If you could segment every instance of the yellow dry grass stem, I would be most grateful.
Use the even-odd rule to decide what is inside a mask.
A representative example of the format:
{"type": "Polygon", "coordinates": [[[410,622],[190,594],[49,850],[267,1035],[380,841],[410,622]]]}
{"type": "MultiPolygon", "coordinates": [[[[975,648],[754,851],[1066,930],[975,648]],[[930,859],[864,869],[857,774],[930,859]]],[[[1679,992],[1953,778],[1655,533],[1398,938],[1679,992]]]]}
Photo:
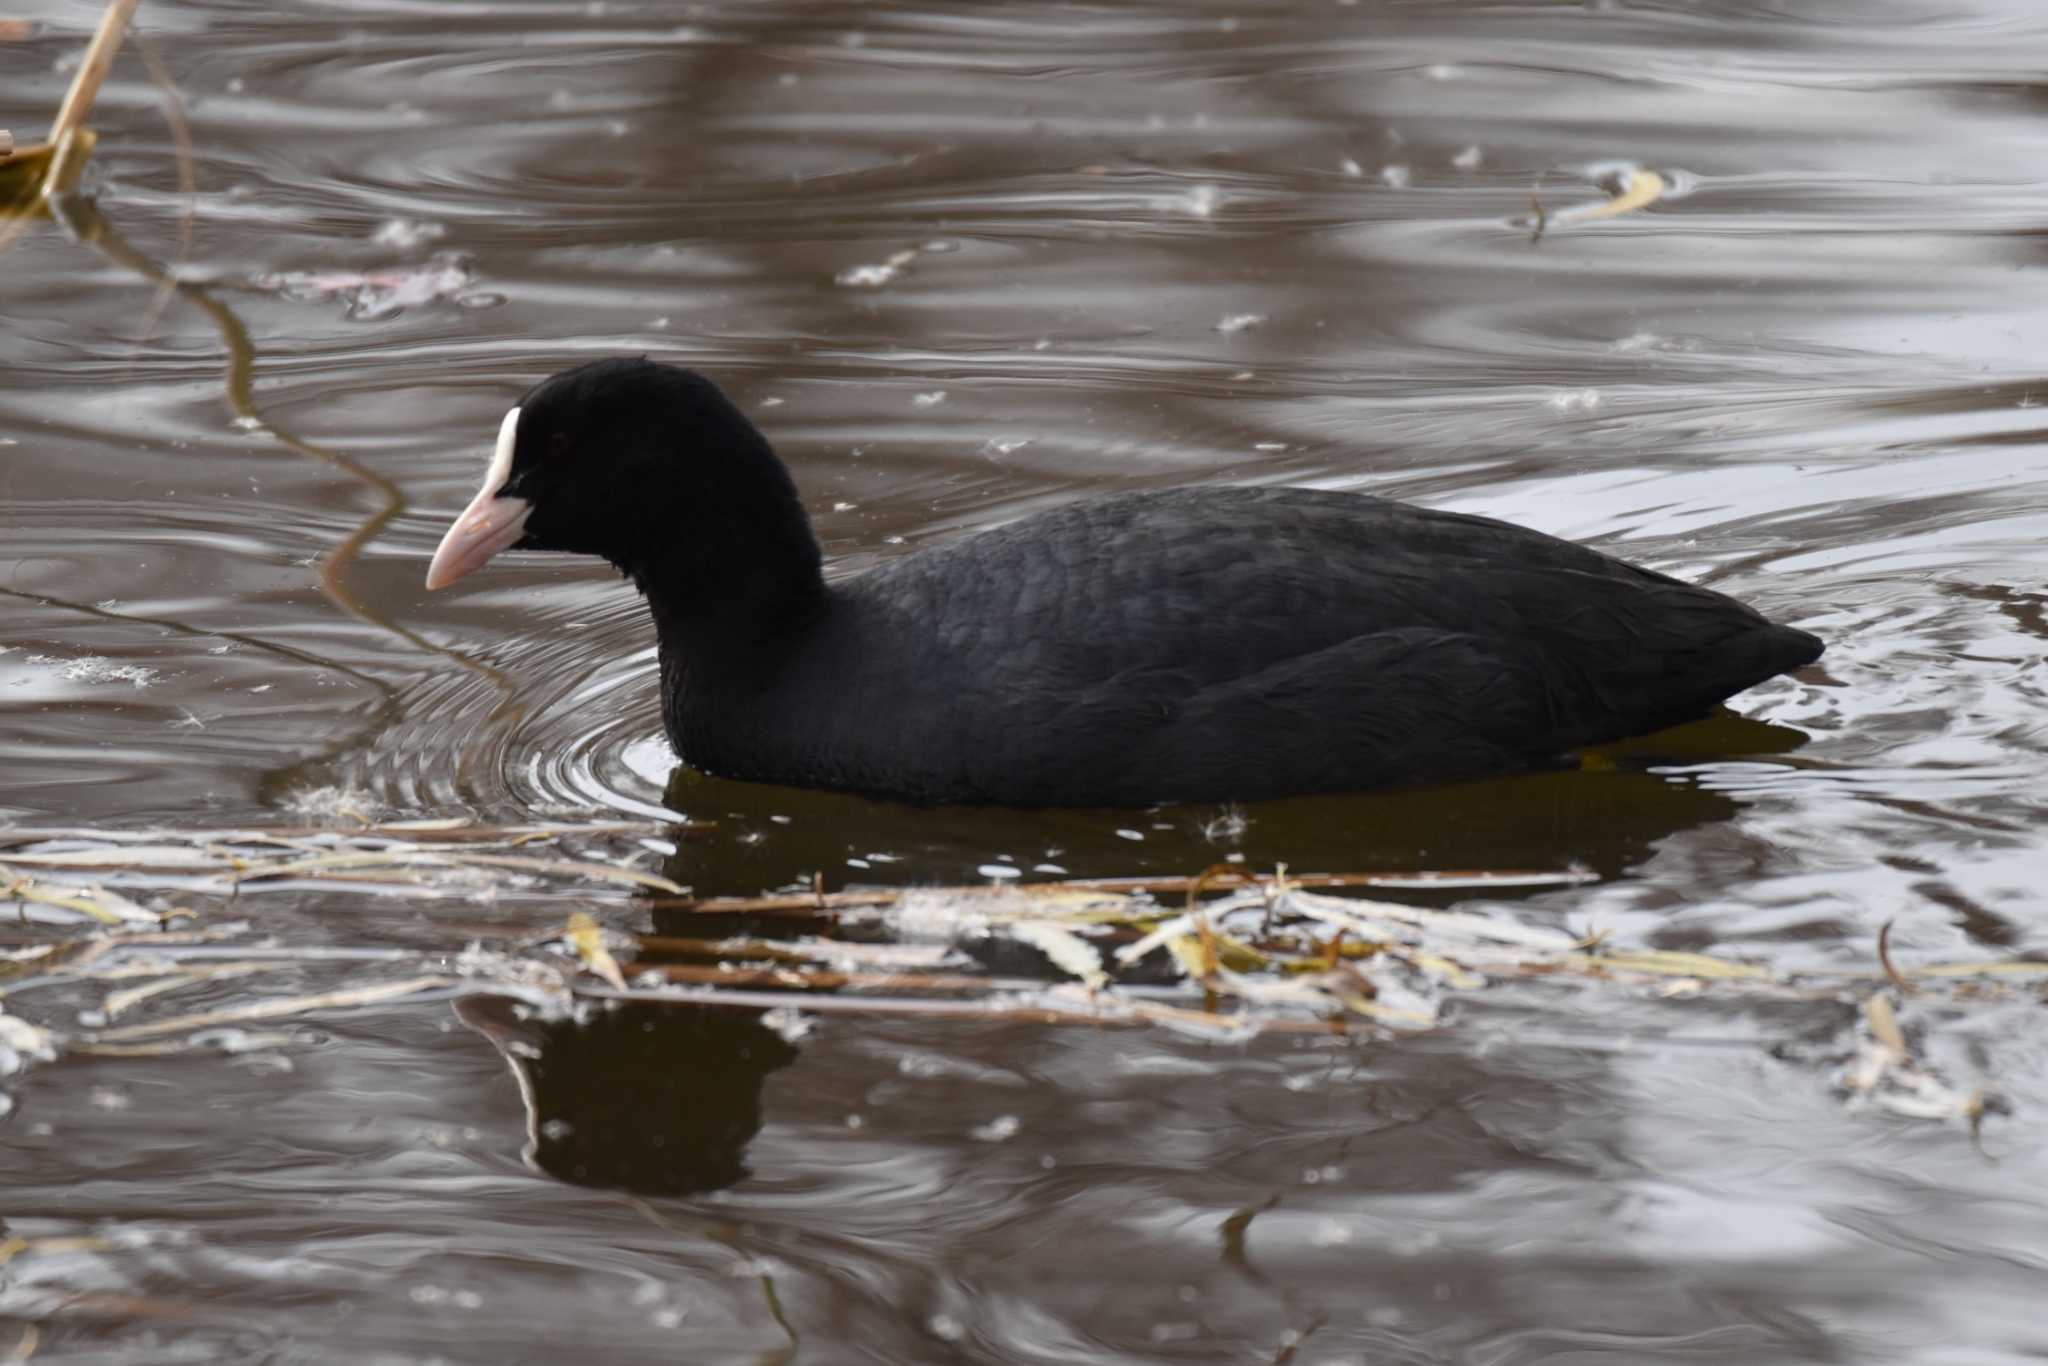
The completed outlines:
{"type": "Polygon", "coordinates": [[[111,66],[139,0],[113,0],[104,13],[44,141],[13,145],[0,155],[0,218],[18,220],[0,228],[0,246],[11,240],[21,221],[46,212],[49,201],[75,188],[98,138],[86,122],[111,66]]]}

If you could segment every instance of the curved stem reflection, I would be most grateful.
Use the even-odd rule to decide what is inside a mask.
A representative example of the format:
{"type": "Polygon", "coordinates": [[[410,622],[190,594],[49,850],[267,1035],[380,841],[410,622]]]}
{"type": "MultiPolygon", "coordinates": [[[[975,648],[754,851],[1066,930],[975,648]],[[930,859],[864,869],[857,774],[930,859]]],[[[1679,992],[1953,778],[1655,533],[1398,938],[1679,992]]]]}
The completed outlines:
{"type": "MultiPolygon", "coordinates": [[[[439,656],[490,682],[501,700],[489,720],[518,720],[523,712],[514,700],[512,679],[500,669],[452,647],[436,644],[370,604],[350,587],[346,571],[357,555],[409,505],[397,482],[352,457],[306,440],[261,414],[253,397],[254,343],[240,317],[203,287],[180,279],[133,246],[99,212],[91,202],[73,195],[53,200],[52,209],[65,228],[111,260],[194,305],[215,325],[226,350],[224,393],[229,408],[243,424],[266,432],[287,448],[332,467],[375,492],[382,504],[318,561],[316,575],[322,594],[343,611],[400,639],[423,652],[439,656]]],[[[459,755],[456,773],[457,792],[466,800],[476,800],[471,765],[477,755],[496,751],[477,749],[459,755]]],[[[393,724],[405,714],[394,693],[393,724]]]]}

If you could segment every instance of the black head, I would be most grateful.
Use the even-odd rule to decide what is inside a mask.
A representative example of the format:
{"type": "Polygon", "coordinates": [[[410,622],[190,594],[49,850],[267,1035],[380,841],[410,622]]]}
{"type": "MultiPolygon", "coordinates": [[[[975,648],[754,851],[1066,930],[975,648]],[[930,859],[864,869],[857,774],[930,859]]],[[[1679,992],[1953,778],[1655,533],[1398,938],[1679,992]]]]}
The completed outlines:
{"type": "Polygon", "coordinates": [[[482,489],[445,535],[427,574],[428,589],[443,588],[506,549],[552,550],[602,556],[652,592],[667,577],[726,562],[734,569],[758,569],[764,553],[786,573],[794,552],[798,577],[817,578],[817,551],[792,480],[757,429],[712,382],[693,372],[641,359],[607,359],[562,372],[537,385],[506,415],[482,489]]]}

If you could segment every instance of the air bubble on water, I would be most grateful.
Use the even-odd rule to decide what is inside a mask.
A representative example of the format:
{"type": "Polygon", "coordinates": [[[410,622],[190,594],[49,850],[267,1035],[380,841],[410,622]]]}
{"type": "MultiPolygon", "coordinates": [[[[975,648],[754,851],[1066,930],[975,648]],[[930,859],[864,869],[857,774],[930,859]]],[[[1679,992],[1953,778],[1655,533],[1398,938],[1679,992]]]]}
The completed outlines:
{"type": "Polygon", "coordinates": [[[1266,315],[1252,313],[1227,315],[1217,323],[1214,328],[1217,332],[1229,335],[1255,327],[1266,321],[1266,315]]]}
{"type": "Polygon", "coordinates": [[[1411,171],[1405,164],[1391,163],[1382,167],[1379,173],[1379,177],[1383,184],[1390,188],[1399,189],[1407,188],[1411,182],[1411,171]]]}
{"type": "Polygon", "coordinates": [[[1021,875],[1021,871],[1016,867],[1004,864],[992,864],[978,865],[976,872],[982,876],[997,880],[1015,879],[1021,875]]]}
{"type": "Polygon", "coordinates": [[[1467,170],[1477,169],[1482,163],[1483,155],[1478,145],[1469,145],[1451,158],[1451,164],[1458,169],[1467,170]]]}
{"type": "Polygon", "coordinates": [[[230,420],[229,425],[234,429],[247,432],[259,431],[263,429],[265,425],[260,418],[253,415],[239,415],[230,420]]]}
{"type": "Polygon", "coordinates": [[[965,1338],[967,1331],[965,1326],[959,1319],[947,1314],[939,1313],[931,1316],[927,1323],[928,1328],[932,1335],[946,1342],[958,1342],[965,1338]]]}
{"type": "Polygon", "coordinates": [[[1360,163],[1350,158],[1343,158],[1340,163],[1341,169],[1347,176],[1358,177],[1363,176],[1363,168],[1360,163]]]}
{"type": "Polygon", "coordinates": [[[1597,411],[1602,405],[1602,396],[1596,388],[1560,391],[1551,395],[1546,401],[1552,410],[1561,414],[1597,411]]]}
{"type": "Polygon", "coordinates": [[[935,390],[914,394],[912,401],[914,406],[920,408],[928,408],[936,406],[943,402],[947,396],[947,390],[935,390]]]}

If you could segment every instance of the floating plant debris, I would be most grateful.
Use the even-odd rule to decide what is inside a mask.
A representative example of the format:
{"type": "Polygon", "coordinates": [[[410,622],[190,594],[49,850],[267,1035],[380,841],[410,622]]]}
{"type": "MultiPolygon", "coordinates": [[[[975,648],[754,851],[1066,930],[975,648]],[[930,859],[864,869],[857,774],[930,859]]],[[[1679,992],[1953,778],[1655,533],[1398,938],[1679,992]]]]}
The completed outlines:
{"type": "Polygon", "coordinates": [[[1540,240],[1545,233],[1557,229],[1621,216],[1645,208],[1674,192],[1673,181],[1657,171],[1626,164],[1611,164],[1593,168],[1588,177],[1610,197],[1604,200],[1575,204],[1554,210],[1547,207],[1539,192],[1531,192],[1531,215],[1510,220],[1510,226],[1531,230],[1533,240],[1540,240]]]}
{"type": "Polygon", "coordinates": [[[1731,955],[1628,946],[1558,927],[1554,906],[1445,909],[1386,899],[1393,889],[1568,888],[1589,879],[1576,870],[1259,876],[1229,865],[1199,875],[701,898],[639,867],[652,826],[628,822],[519,826],[412,820],[341,831],[304,827],[119,834],[57,829],[0,829],[0,904],[15,903],[26,925],[0,962],[0,1047],[14,1069],[70,1052],[156,1053],[241,1047],[243,1028],[391,1001],[508,993],[547,1013],[571,1014],[602,1001],[685,1002],[807,1014],[943,1016],[1059,1024],[1156,1026],[1211,1039],[1342,1030],[1396,1038],[1456,1029],[1466,1004],[1529,1004],[1528,992],[1610,991],[1674,1003],[1721,1000],[1833,1002],[1860,1022],[1854,1056],[1834,1077],[1849,1102],[1908,1117],[1980,1120],[1982,1097],[1953,1087],[1915,1053],[1898,1024],[1891,993],[1951,1009],[2048,993],[2048,963],[2025,959],[1902,966],[1885,945],[1866,970],[1783,972],[1731,955]],[[588,907],[539,925],[515,919],[491,938],[420,948],[283,947],[265,938],[258,891],[341,883],[426,902],[574,895],[588,907]],[[98,1005],[56,1021],[24,1017],[17,1004],[53,987],[96,988],[98,1005]],[[235,1004],[191,1013],[166,1013],[182,992],[231,979],[246,987],[235,1004]],[[330,978],[320,989],[259,994],[273,977],[303,988],[308,973],[330,978]],[[654,914],[659,933],[626,933],[620,918],[654,914]],[[90,926],[84,938],[57,933],[63,924],[90,926]]]}

